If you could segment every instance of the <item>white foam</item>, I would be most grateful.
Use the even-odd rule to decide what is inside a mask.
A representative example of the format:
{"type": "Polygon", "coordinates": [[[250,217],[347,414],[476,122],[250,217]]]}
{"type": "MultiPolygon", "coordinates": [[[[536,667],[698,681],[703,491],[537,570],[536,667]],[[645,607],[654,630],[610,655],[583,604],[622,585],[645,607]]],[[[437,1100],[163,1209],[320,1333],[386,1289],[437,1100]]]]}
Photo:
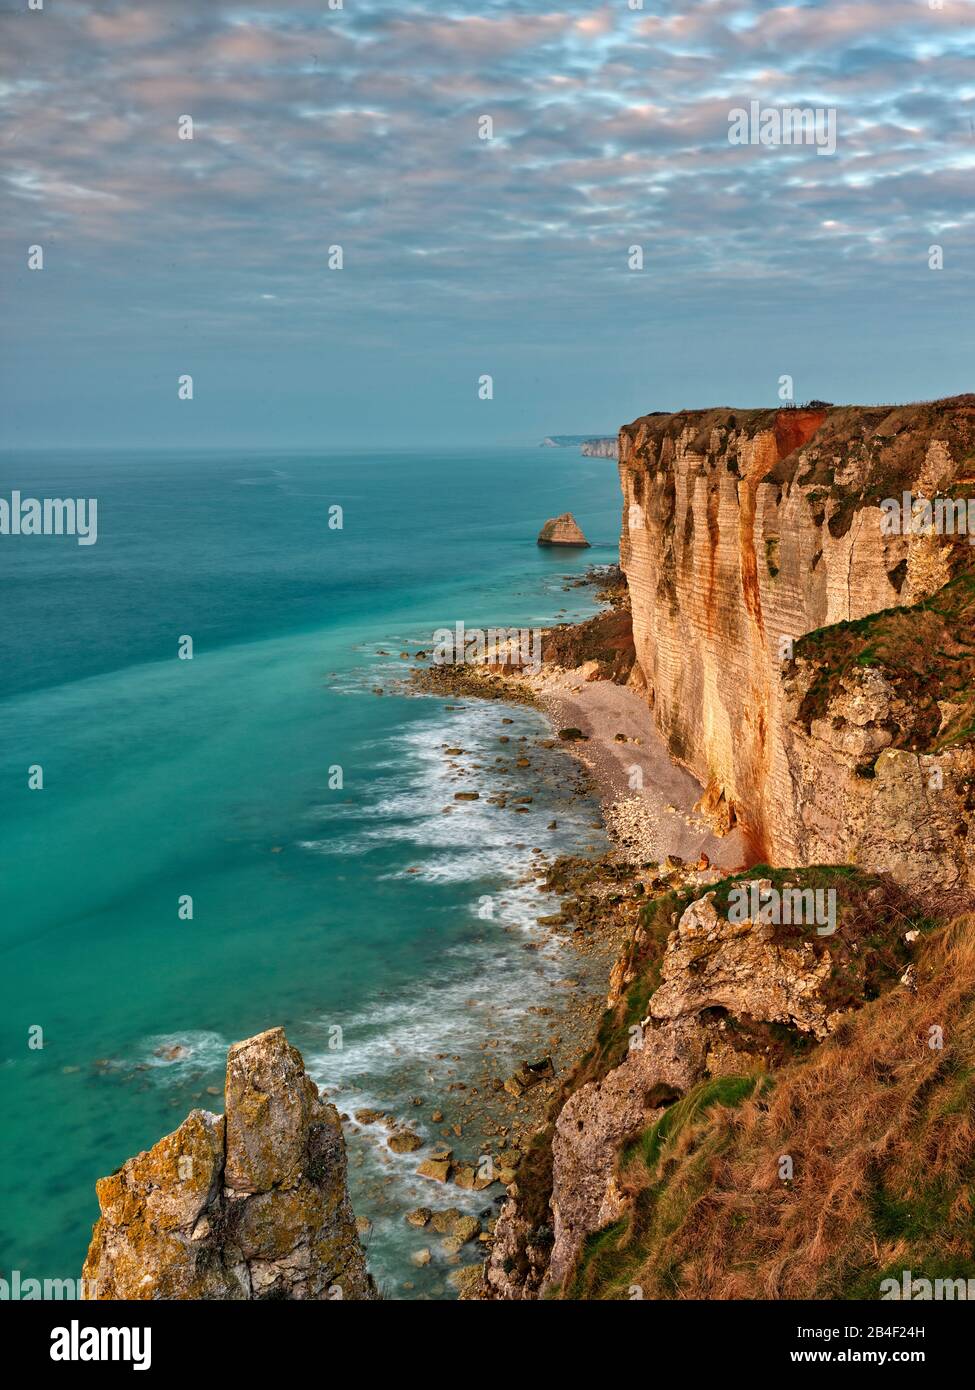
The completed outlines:
{"type": "Polygon", "coordinates": [[[124,1062],[117,1064],[124,1067],[135,1065],[147,1067],[156,1074],[157,1079],[167,1082],[185,1081],[187,1070],[201,1071],[215,1069],[223,1071],[230,1042],[218,1032],[190,1031],[149,1036],[139,1044],[135,1063],[124,1062]]]}

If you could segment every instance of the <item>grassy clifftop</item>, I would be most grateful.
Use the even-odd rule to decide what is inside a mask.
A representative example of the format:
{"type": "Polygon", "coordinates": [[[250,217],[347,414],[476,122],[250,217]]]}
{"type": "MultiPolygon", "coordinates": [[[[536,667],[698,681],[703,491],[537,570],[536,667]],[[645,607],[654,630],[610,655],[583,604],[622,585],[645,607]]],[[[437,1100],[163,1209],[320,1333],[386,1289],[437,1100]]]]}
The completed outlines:
{"type": "Polygon", "coordinates": [[[810,1055],[764,1073],[707,1080],[671,1107],[620,1154],[618,1182],[632,1201],[624,1218],[589,1238],[565,1297],[627,1300],[638,1287],[646,1298],[878,1298],[881,1280],[910,1269],[914,1278],[967,1278],[975,1272],[975,1211],[975,920],[968,915],[930,934],[918,955],[911,983],[868,1002],[810,1055]]]}
{"type": "MultiPolygon", "coordinates": [[[[711,903],[724,916],[736,885],[761,878],[780,891],[787,886],[836,892],[836,932],[825,938],[804,922],[771,927],[770,949],[787,953],[802,940],[831,965],[820,987],[828,1008],[846,1016],[825,1043],[789,1023],[769,1023],[727,1009],[706,1010],[699,1021],[717,1028],[738,1059],[735,1068],[707,1075],[684,1095],[662,1086],[644,1098],[653,1122],[619,1140],[612,1184],[624,1201],[625,1215],[587,1238],[569,1276],[549,1297],[627,1300],[638,1286],[644,1298],[814,1298],[877,1297],[880,1278],[896,1265],[923,1277],[943,1277],[962,1266],[975,1275],[975,1227],[969,1188],[975,1167],[975,918],[939,922],[888,878],[840,865],[783,870],[760,867],[713,884],[711,903]]],[[[616,1000],[603,1016],[597,1039],[553,1103],[551,1122],[536,1138],[519,1173],[519,1212],[536,1250],[550,1240],[554,1124],[568,1098],[624,1067],[633,1030],[649,1012],[673,928],[702,889],[676,886],[647,900],[619,959],[616,1000]]]]}

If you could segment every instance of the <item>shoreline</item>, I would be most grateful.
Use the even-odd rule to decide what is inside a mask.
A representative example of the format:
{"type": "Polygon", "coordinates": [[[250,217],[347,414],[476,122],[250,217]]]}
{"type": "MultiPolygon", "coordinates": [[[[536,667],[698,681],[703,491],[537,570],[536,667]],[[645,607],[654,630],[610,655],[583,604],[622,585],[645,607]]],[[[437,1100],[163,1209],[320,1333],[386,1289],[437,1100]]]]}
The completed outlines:
{"type": "MultiPolygon", "coordinates": [[[[636,930],[645,896],[663,886],[707,884],[746,866],[740,831],[720,837],[694,809],[704,790],[691,774],[673,762],[653,723],[650,709],[639,689],[600,676],[599,662],[589,661],[568,669],[547,661],[536,674],[464,666],[412,668],[409,679],[413,689],[430,696],[534,707],[551,725],[551,738],[542,744],[563,749],[584,771],[588,792],[596,798],[609,847],[604,854],[559,855],[532,870],[539,892],[559,897],[559,910],[539,915],[539,924],[579,958],[594,958],[584,990],[571,978],[557,1000],[546,999],[544,1013],[558,1031],[562,1045],[558,1069],[548,1082],[525,1091],[515,1102],[485,1092],[468,1111],[466,1125],[486,1138],[500,1133],[507,1150],[522,1151],[550,1124],[569,1081],[592,1046],[602,1016],[618,985],[616,969],[624,939],[636,930]]],[[[446,1280],[463,1297],[477,1296],[486,1266],[478,1262],[459,1265],[446,1280]]],[[[508,1199],[519,1196],[516,1167],[501,1197],[483,1193],[499,1214],[508,1199]]],[[[482,1244],[490,1258],[494,1219],[482,1244]]],[[[578,623],[563,627],[562,633],[586,626],[578,623]]]]}
{"type": "Polygon", "coordinates": [[[630,853],[642,859],[697,861],[706,855],[710,865],[728,872],[744,866],[745,850],[740,830],[720,838],[694,808],[704,791],[694,777],[673,761],[653,723],[647,703],[635,689],[603,680],[591,680],[586,667],[551,673],[538,693],[538,706],[549,717],[555,730],[578,727],[586,739],[565,740],[567,749],[589,770],[602,806],[607,832],[620,854],[630,853]]]}
{"type": "MultiPolygon", "coordinates": [[[[478,1272],[524,1147],[561,1085],[590,1044],[616,950],[607,938],[589,940],[554,919],[560,914],[545,885],[555,866],[576,856],[596,861],[607,849],[589,773],[576,762],[566,764],[563,750],[531,695],[511,705],[436,690],[423,695],[430,703],[427,743],[443,776],[431,806],[449,821],[464,815],[456,833],[467,835],[467,802],[481,803],[491,819],[484,843],[498,846],[508,865],[476,891],[491,894],[494,909],[472,925],[471,949],[497,953],[500,975],[455,982],[446,989],[454,1027],[442,1027],[436,1002],[424,1025],[431,1046],[425,1067],[417,1068],[404,1048],[401,1067],[384,1072],[374,1087],[363,1071],[338,1080],[325,1055],[311,1059],[324,1090],[340,1111],[349,1143],[349,1176],[364,1235],[397,1249],[391,1262],[386,1249],[375,1271],[393,1298],[453,1299],[460,1278],[478,1272]],[[517,1096],[504,1088],[526,1064],[551,1056],[555,1069],[517,1096]],[[452,1213],[475,1233],[457,1250],[447,1218],[452,1213]],[[488,1153],[500,1179],[489,1185],[472,1181],[488,1153]],[[412,1277],[402,1269],[408,1259],[418,1266],[412,1277]]],[[[388,693],[416,695],[403,673],[383,682],[388,693]]],[[[372,678],[367,671],[360,687],[368,692],[372,678]]]]}

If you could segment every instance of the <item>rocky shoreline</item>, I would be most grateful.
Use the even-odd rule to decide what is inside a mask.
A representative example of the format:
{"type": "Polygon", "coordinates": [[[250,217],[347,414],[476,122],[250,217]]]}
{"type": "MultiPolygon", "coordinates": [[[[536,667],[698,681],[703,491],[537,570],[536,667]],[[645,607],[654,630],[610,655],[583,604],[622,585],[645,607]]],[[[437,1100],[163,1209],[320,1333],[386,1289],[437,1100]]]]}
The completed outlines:
{"type": "MultiPolygon", "coordinates": [[[[693,809],[703,793],[699,783],[673,763],[646,719],[646,703],[640,690],[627,685],[629,616],[625,582],[615,568],[589,571],[584,582],[594,586],[606,607],[592,619],[554,627],[543,634],[543,669],[533,672],[506,666],[422,663],[411,670],[407,684],[418,691],[451,699],[476,699],[538,708],[554,726],[546,747],[560,746],[574,757],[601,803],[603,825],[613,847],[601,856],[560,856],[540,873],[538,887],[560,899],[557,911],[540,914],[538,923],[596,966],[599,990],[566,989],[560,1008],[532,1010],[550,1015],[563,1048],[557,1073],[540,1058],[474,1100],[469,1121],[487,1137],[497,1133],[509,1147],[510,1166],[494,1169],[505,1188],[505,1206],[530,1207],[550,1150],[552,1126],[569,1093],[567,1083],[583,1067],[607,1005],[619,996],[621,949],[638,929],[641,910],[653,895],[705,888],[741,862],[742,845],[734,834],[722,841],[693,809]]],[[[499,1269],[507,1257],[497,1246],[497,1219],[487,1220],[478,1238],[487,1248],[489,1264],[464,1266],[451,1280],[463,1299],[513,1296],[486,1283],[487,1268],[499,1269]]],[[[499,1233],[505,1245],[512,1239],[509,1227],[499,1233]]],[[[546,1227],[543,1211],[534,1224],[546,1227]]],[[[435,1176],[446,1179],[446,1163],[435,1176]]]]}
{"type": "MultiPolygon", "coordinates": [[[[345,1165],[360,1189],[371,1190],[370,1213],[399,1222],[417,1238],[409,1257],[418,1274],[381,1290],[382,1297],[474,1297],[483,1284],[484,1264],[475,1256],[492,1248],[500,1207],[520,1193],[519,1177],[536,1137],[561,1099],[565,1081],[580,1065],[602,1014],[611,971],[646,890],[615,849],[606,854],[597,836],[582,854],[556,854],[539,843],[524,883],[539,893],[536,924],[519,948],[560,958],[562,972],[524,1012],[525,1027],[512,1064],[512,1038],[490,1008],[485,1009],[479,1061],[443,1054],[436,1080],[406,1106],[400,1103],[343,1109],[343,1095],[322,1075],[321,1099],[342,1134],[357,1131],[369,1143],[353,1142],[331,1180],[341,1185],[347,1207],[345,1165]],[[412,1169],[411,1205],[396,1176],[412,1169]]],[[[241,1200],[214,1167],[205,1192],[172,1238],[158,1223],[150,1190],[139,1189],[139,1249],[148,1252],[152,1285],[165,1297],[261,1297],[273,1256],[256,1246],[254,1271],[248,1271],[227,1228],[241,1200]],[[202,1210],[219,1244],[201,1245],[202,1210]],[[170,1269],[166,1252],[173,1238],[180,1242],[179,1258],[170,1269]]],[[[497,702],[501,785],[510,785],[514,764],[521,783],[534,776],[545,779],[544,760],[579,750],[567,739],[519,734],[505,710],[523,706],[547,712],[538,692],[521,676],[467,666],[439,667],[420,654],[406,688],[445,699],[447,710],[459,709],[472,699],[497,702]]],[[[88,1258],[106,1297],[116,1297],[138,1273],[123,1228],[113,1228],[114,1209],[103,1205],[103,1222],[88,1258]],[[106,1277],[103,1249],[111,1250],[112,1277],[106,1277]]],[[[496,790],[500,769],[473,770],[462,748],[445,743],[444,755],[463,789],[453,793],[456,802],[484,798],[517,820],[523,803],[532,800],[532,782],[506,793],[496,790]]],[[[196,1121],[194,1112],[181,1128],[129,1165],[140,1181],[144,1170],[175,1190],[177,1178],[166,1165],[196,1121]]],[[[599,782],[581,759],[573,776],[557,778],[569,800],[591,797],[599,782]]],[[[359,1210],[353,1223],[367,1251],[373,1223],[359,1210]]],[[[307,1282],[286,1297],[329,1296],[307,1282]]],[[[586,583],[605,581],[597,572],[586,583]]],[[[501,927],[521,935],[523,927],[501,927]]]]}

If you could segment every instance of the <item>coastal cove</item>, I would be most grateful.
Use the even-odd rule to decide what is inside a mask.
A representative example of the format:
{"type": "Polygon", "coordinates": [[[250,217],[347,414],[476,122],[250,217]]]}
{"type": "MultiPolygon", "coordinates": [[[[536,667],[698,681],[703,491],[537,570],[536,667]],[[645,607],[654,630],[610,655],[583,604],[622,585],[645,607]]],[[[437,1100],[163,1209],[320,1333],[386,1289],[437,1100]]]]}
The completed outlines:
{"type": "MultiPolygon", "coordinates": [[[[469,1120],[485,1070],[502,1077],[549,1046],[555,1018],[536,1011],[576,992],[594,999],[605,982],[605,962],[577,957],[539,926],[538,856],[601,850],[597,802],[579,791],[579,775],[540,711],[418,697],[400,690],[407,661],[437,627],[498,621],[530,628],[592,612],[593,593],[570,578],[616,557],[619,488],[613,463],[527,449],[470,454],[303,456],[36,456],[5,460],[5,479],[39,495],[84,491],[100,500],[99,544],[82,550],[47,537],[20,537],[3,554],[6,591],[1,739],[4,918],[1,1052],[8,1117],[2,1143],[4,1184],[19,1193],[0,1230],[3,1268],[27,1278],[77,1278],[96,1213],[94,1181],[177,1126],[194,1105],[218,1111],[229,1042],[280,1024],[343,1114],[377,1108],[412,1126],[430,1147],[457,1124],[456,1157],[476,1158],[481,1136],[469,1120]],[[584,554],[544,553],[533,542],[542,520],[570,504],[594,543],[584,554]],[[453,797],[465,785],[489,791],[493,778],[512,791],[509,809],[453,797]],[[532,765],[494,771],[504,739],[532,765]],[[26,767],[44,764],[44,791],[27,791],[26,767]],[[328,531],[328,506],[344,506],[345,531],[328,531]],[[193,662],[175,659],[180,635],[194,636],[193,662]],[[329,768],[343,767],[342,791],[329,790],[329,768]],[[29,1029],[41,1027],[44,1048],[28,1049],[29,1029]],[[193,898],[193,919],[179,918],[178,901],[193,898]]],[[[392,1153],[383,1127],[347,1124],[351,1188],[375,1276],[389,1297],[453,1297],[445,1258],[414,1266],[415,1249],[434,1242],[405,1223],[404,1210],[422,1201],[482,1213],[493,1199],[415,1178],[419,1153],[392,1153]]]]}

